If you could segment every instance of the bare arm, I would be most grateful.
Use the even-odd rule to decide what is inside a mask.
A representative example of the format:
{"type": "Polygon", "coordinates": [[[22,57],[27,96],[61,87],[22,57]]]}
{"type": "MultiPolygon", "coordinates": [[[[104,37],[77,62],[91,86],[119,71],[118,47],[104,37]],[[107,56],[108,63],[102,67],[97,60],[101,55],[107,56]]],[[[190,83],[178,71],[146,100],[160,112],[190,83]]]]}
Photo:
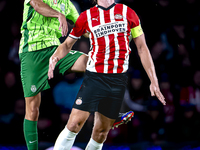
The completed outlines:
{"type": "Polygon", "coordinates": [[[157,96],[158,98],[163,104],[164,105],[166,104],[165,99],[161,92],[160,91],[158,83],[158,79],[157,78],[153,61],[148,48],[146,44],[146,40],[145,39],[144,34],[140,35],[139,37],[135,38],[134,37],[134,41],[138,50],[138,53],[140,57],[142,64],[151,82],[150,89],[152,97],[153,96],[157,96]]]}
{"type": "Polygon", "coordinates": [[[50,58],[49,62],[49,66],[48,75],[49,79],[53,78],[53,72],[55,68],[56,63],[61,59],[65,57],[70,51],[72,47],[77,40],[70,37],[66,37],[68,38],[60,45],[58,47],[54,53],[50,58]]]}
{"type": "Polygon", "coordinates": [[[62,35],[65,36],[67,35],[68,29],[67,21],[66,20],[65,15],[64,15],[61,13],[55,10],[41,0],[31,0],[30,3],[30,4],[34,9],[37,12],[42,15],[46,17],[53,17],[58,18],[58,19],[60,23],[59,31],[62,27],[62,35]]]}
{"type": "Polygon", "coordinates": [[[46,17],[53,17],[57,18],[60,16],[58,15],[63,15],[63,14],[53,9],[48,5],[41,0],[31,0],[30,3],[30,4],[35,10],[36,11],[40,14],[46,17]]]}

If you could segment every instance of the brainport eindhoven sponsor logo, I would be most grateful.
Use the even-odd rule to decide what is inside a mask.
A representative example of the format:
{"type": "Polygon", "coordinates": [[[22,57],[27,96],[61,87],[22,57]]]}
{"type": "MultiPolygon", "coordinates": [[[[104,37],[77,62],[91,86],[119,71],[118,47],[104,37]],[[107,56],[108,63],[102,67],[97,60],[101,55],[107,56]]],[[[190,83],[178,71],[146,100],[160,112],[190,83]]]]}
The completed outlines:
{"type": "Polygon", "coordinates": [[[93,28],[93,32],[97,38],[101,37],[115,33],[119,33],[126,32],[127,23],[126,23],[122,21],[117,21],[119,22],[107,23],[103,25],[100,25],[96,26],[93,28]]]}

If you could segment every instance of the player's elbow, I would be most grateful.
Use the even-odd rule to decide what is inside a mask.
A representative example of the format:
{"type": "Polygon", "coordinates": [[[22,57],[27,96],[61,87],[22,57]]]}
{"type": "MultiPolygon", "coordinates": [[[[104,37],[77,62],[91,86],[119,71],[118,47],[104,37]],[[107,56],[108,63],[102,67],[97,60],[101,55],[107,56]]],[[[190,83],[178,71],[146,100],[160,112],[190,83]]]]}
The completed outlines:
{"type": "Polygon", "coordinates": [[[34,9],[37,13],[39,10],[39,6],[40,8],[38,0],[31,0],[30,3],[30,4],[34,9]]]}
{"type": "Polygon", "coordinates": [[[137,46],[139,57],[143,52],[144,54],[145,49],[144,45],[138,45],[138,48],[137,46]]]}

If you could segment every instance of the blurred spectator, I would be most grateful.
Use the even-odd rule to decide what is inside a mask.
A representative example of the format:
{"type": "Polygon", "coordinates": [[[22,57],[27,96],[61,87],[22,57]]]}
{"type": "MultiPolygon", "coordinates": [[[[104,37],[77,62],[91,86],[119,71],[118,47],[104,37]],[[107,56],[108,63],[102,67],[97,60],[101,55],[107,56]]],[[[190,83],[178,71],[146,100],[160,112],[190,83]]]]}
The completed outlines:
{"type": "Polygon", "coordinates": [[[141,73],[139,70],[133,70],[130,76],[130,87],[126,89],[126,91],[124,97],[123,105],[121,109],[122,112],[124,112],[131,109],[131,110],[135,111],[142,112],[146,111],[146,107],[144,106],[145,100],[145,96],[148,93],[145,90],[143,81],[141,73]],[[146,94],[144,94],[145,92],[146,94]]]}
{"type": "Polygon", "coordinates": [[[148,100],[148,115],[145,119],[145,122],[143,126],[144,132],[143,130],[144,138],[144,139],[148,141],[152,141],[155,144],[165,140],[165,135],[164,137],[166,130],[165,132],[164,123],[164,118],[163,107],[159,100],[153,97],[148,100]]]}
{"type": "Polygon", "coordinates": [[[61,118],[60,117],[60,111],[57,105],[55,104],[52,93],[52,89],[50,89],[43,91],[41,94],[42,99],[40,107],[40,116],[38,120],[38,136],[41,143],[52,142],[54,143],[60,131],[61,118]]]}
{"type": "Polygon", "coordinates": [[[118,135],[120,137],[115,137],[115,141],[116,140],[121,137],[122,138],[121,141],[124,141],[126,138],[128,143],[133,143],[142,141],[144,139],[142,133],[143,135],[143,123],[147,115],[147,113],[146,115],[147,109],[146,100],[148,96],[149,88],[146,88],[145,85],[142,75],[141,71],[136,69],[130,68],[129,72],[130,76],[130,79],[129,86],[126,90],[124,97],[123,106],[122,104],[121,112],[124,112],[129,110],[133,110],[135,113],[134,117],[131,122],[126,126],[127,131],[124,129],[125,127],[124,125],[119,127],[119,129],[114,129],[117,131],[112,131],[110,135],[110,136],[114,134],[114,135],[118,135]],[[123,132],[125,133],[120,133],[123,132]]]}
{"type": "Polygon", "coordinates": [[[174,96],[172,92],[170,81],[167,73],[162,73],[160,83],[160,89],[163,94],[163,95],[165,98],[166,104],[163,108],[164,112],[164,118],[165,126],[164,124],[165,134],[165,139],[168,141],[175,141],[176,136],[174,136],[175,131],[176,133],[175,118],[175,109],[174,100],[174,96]]]}
{"type": "Polygon", "coordinates": [[[16,64],[19,65],[20,62],[18,53],[19,49],[19,39],[15,39],[11,47],[10,46],[10,50],[8,56],[8,60],[12,61],[16,64]]]}
{"type": "Polygon", "coordinates": [[[199,141],[200,137],[200,132],[199,128],[200,124],[199,114],[197,114],[195,109],[194,105],[189,105],[189,104],[181,107],[181,114],[182,114],[178,120],[178,128],[177,133],[179,138],[176,140],[179,142],[199,141]]]}
{"type": "Polygon", "coordinates": [[[173,99],[173,95],[171,91],[171,87],[169,86],[171,86],[169,81],[168,76],[166,73],[163,73],[161,76],[160,87],[161,93],[162,91],[164,98],[165,96],[166,106],[162,107],[164,108],[165,117],[165,121],[168,125],[169,124],[174,122],[174,115],[175,109],[173,99]]]}
{"type": "Polygon", "coordinates": [[[81,83],[82,85],[83,78],[77,78],[76,73],[71,73],[65,76],[65,80],[63,80],[56,85],[53,90],[53,95],[55,100],[55,104],[59,106],[60,107],[64,107],[66,109],[71,110],[77,94],[79,89],[80,89],[81,83]]]}
{"type": "Polygon", "coordinates": [[[9,136],[10,142],[9,141],[10,145],[12,141],[12,144],[25,144],[24,136],[23,131],[23,127],[22,129],[23,123],[23,122],[25,114],[25,102],[24,98],[18,98],[15,102],[14,111],[14,115],[11,121],[10,126],[10,134],[12,133],[16,133],[11,135],[13,136],[9,136]]]}
{"type": "Polygon", "coordinates": [[[0,113],[5,114],[12,112],[14,107],[14,104],[16,97],[20,97],[22,94],[22,90],[21,86],[19,82],[19,79],[16,73],[17,72],[11,71],[7,71],[4,75],[4,79],[1,91],[1,95],[2,99],[0,107],[0,113]]]}
{"type": "Polygon", "coordinates": [[[191,105],[195,107],[195,109],[199,114],[200,116],[200,70],[196,70],[198,71],[195,71],[193,78],[193,84],[189,85],[191,86],[183,87],[181,88],[180,99],[180,105],[183,106],[191,105]]]}

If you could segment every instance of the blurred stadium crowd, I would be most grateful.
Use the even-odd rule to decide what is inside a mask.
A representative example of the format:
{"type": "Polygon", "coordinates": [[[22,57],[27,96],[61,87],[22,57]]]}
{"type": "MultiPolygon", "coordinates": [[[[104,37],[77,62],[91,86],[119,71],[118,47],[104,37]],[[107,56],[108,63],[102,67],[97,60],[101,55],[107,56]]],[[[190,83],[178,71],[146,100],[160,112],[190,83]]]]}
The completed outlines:
{"type": "MultiPolygon", "coordinates": [[[[141,24],[145,34],[148,45],[154,61],[161,90],[165,97],[167,103],[165,107],[154,97],[150,97],[149,86],[149,80],[142,66],[133,41],[130,42],[132,52],[130,57],[129,82],[121,110],[123,112],[130,110],[135,110],[135,115],[131,122],[116,129],[110,132],[106,144],[128,144],[141,143],[147,141],[153,144],[176,144],[183,145],[187,143],[193,144],[200,143],[200,48],[200,0],[117,0],[116,2],[123,3],[134,9],[140,18],[141,24]]],[[[1,20],[0,29],[1,42],[0,67],[0,96],[0,137],[1,135],[0,145],[13,144],[25,144],[23,133],[23,126],[24,110],[25,106],[20,78],[20,63],[18,55],[19,40],[21,36],[20,31],[20,27],[22,22],[23,0],[0,0],[0,16],[1,20]]],[[[83,73],[74,73],[52,81],[52,89],[43,92],[40,116],[38,123],[39,137],[40,142],[53,143],[60,131],[66,123],[69,116],[70,110],[82,80],[83,73]]],[[[91,115],[75,141],[82,143],[89,141],[93,124],[93,115],[91,115]]],[[[72,0],[79,13],[94,5],[88,0],[72,0]]],[[[88,39],[83,38],[74,45],[73,49],[79,50],[88,53],[89,49],[89,43],[88,39]]],[[[74,27],[69,24],[69,28],[74,27]]],[[[60,39],[62,42],[65,38],[60,39]]]]}

